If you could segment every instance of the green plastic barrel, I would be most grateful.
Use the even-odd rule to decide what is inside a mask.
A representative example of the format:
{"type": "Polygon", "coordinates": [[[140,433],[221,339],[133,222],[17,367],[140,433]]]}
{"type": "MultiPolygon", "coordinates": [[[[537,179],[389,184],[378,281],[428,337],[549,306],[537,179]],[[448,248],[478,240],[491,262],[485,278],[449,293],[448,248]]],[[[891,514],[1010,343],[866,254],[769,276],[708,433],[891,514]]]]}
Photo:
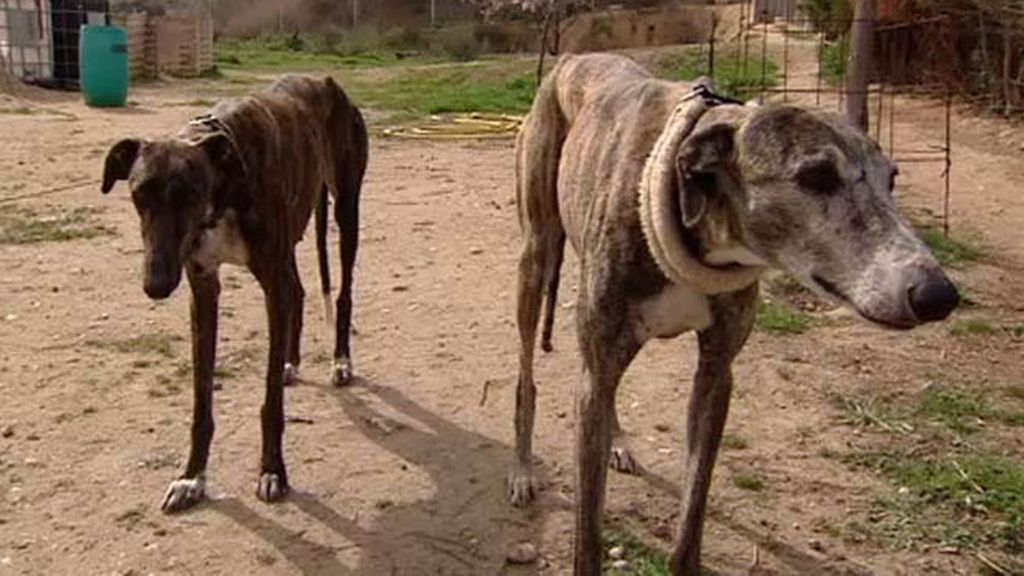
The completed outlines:
{"type": "Polygon", "coordinates": [[[129,69],[127,33],[123,27],[111,26],[83,25],[81,29],[79,48],[80,76],[81,87],[86,103],[91,106],[125,106],[129,83],[129,69]]]}

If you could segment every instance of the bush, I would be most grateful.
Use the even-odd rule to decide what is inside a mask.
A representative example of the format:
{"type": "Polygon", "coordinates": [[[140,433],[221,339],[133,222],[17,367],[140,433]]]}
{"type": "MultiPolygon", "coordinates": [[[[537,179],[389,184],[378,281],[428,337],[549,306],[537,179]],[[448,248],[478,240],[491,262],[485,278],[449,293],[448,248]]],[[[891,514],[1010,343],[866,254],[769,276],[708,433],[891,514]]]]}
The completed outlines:
{"type": "Polygon", "coordinates": [[[444,54],[456,61],[463,62],[471,61],[477,58],[481,51],[480,43],[471,27],[458,27],[438,30],[435,34],[436,40],[444,54]]]}
{"type": "Polygon", "coordinates": [[[383,46],[389,49],[396,50],[413,50],[422,49],[426,46],[426,42],[423,36],[417,28],[405,27],[388,30],[383,34],[380,41],[383,46]]]}
{"type": "Polygon", "coordinates": [[[823,33],[827,40],[834,40],[846,34],[851,24],[853,17],[853,10],[849,0],[803,0],[798,7],[807,15],[815,29],[823,33]]]}

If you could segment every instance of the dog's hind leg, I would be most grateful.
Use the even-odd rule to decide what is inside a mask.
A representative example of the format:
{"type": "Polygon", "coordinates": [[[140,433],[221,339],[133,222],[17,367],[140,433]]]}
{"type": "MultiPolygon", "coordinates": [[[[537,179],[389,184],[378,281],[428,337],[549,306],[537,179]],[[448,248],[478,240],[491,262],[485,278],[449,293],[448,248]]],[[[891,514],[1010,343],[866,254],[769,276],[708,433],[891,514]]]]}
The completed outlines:
{"type": "Polygon", "coordinates": [[[533,373],[534,349],[546,282],[552,307],[558,293],[551,294],[552,279],[557,282],[556,262],[563,249],[565,236],[559,216],[556,184],[560,149],[565,131],[552,83],[546,80],[540,89],[516,143],[516,185],[518,214],[525,242],[519,263],[517,291],[517,323],[520,336],[519,368],[515,418],[516,439],[515,458],[508,482],[508,500],[515,506],[523,506],[535,497],[537,488],[532,465],[532,439],[534,423],[536,390],[533,373]]]}
{"type": "Polygon", "coordinates": [[[619,422],[617,414],[617,409],[613,404],[611,412],[611,430],[612,438],[610,462],[610,467],[618,472],[631,475],[635,475],[639,473],[639,465],[633,457],[631,449],[628,444],[627,434],[622,428],[619,422]]]}
{"type": "Polygon", "coordinates": [[[191,312],[194,400],[190,455],[183,475],[169,486],[161,505],[164,511],[170,513],[188,508],[201,501],[205,493],[205,477],[210,445],[214,432],[214,423],[212,411],[215,357],[217,336],[217,320],[220,285],[216,272],[205,274],[189,265],[187,272],[192,293],[191,312]]]}
{"type": "Polygon", "coordinates": [[[757,288],[756,284],[742,291],[711,297],[712,325],[698,334],[699,348],[699,362],[689,403],[687,419],[687,438],[686,485],[683,496],[680,530],[674,553],[671,558],[672,575],[698,576],[700,572],[700,552],[707,493],[711,483],[713,469],[728,411],[733,380],[731,369],[732,361],[742,348],[750,332],[756,314],[757,288]]]}
{"type": "Polygon", "coordinates": [[[345,385],[351,380],[353,372],[350,347],[352,311],[353,272],[358,250],[359,236],[359,201],[362,181],[367,161],[367,136],[361,115],[353,110],[353,141],[338,145],[346,146],[343,158],[336,167],[335,182],[338,186],[335,207],[335,218],[339,227],[342,275],[341,286],[337,300],[336,341],[332,374],[332,383],[337,386],[345,385]]]}
{"type": "Polygon", "coordinates": [[[301,335],[303,326],[304,298],[305,294],[294,258],[289,273],[291,278],[292,294],[291,300],[292,310],[290,314],[291,320],[286,357],[283,375],[283,385],[288,386],[294,384],[298,377],[301,358],[301,335]]]}
{"type": "Polygon", "coordinates": [[[546,287],[541,347],[546,352],[550,352],[554,349],[551,344],[555,313],[558,302],[558,291],[560,279],[560,273],[564,255],[565,236],[563,232],[557,241],[550,261],[547,266],[545,283],[546,287]]]}
{"type": "Polygon", "coordinates": [[[537,328],[540,317],[544,272],[550,259],[554,257],[552,249],[553,241],[540,236],[532,236],[527,239],[520,258],[517,294],[517,321],[520,337],[519,369],[516,402],[515,422],[516,436],[515,459],[508,483],[508,500],[515,506],[523,506],[535,498],[537,486],[533,472],[532,453],[532,438],[535,415],[536,388],[533,373],[533,362],[537,328]]]}

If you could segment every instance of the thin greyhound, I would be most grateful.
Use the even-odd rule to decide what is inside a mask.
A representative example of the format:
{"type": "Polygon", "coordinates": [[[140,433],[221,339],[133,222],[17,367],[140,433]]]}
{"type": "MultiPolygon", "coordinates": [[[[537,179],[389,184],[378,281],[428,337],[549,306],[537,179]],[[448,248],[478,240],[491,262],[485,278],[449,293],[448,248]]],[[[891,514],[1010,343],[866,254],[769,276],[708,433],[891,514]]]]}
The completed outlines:
{"type": "Polygon", "coordinates": [[[516,187],[520,223],[525,237],[518,277],[518,324],[521,340],[516,412],[516,459],[508,482],[511,503],[524,506],[537,491],[531,460],[535,396],[533,357],[538,322],[544,310],[542,348],[549,351],[560,271],[566,237],[581,260],[576,313],[577,333],[583,366],[576,407],[576,518],[573,571],[579,576],[601,573],[601,531],[607,466],[629,473],[637,468],[621,437],[614,399],[621,376],[646,341],[696,330],[700,356],[688,407],[686,477],[681,519],[671,565],[672,574],[698,576],[706,496],[729,405],[732,384],[731,363],[746,342],[755,317],[759,276],[768,266],[784,270],[810,289],[839,301],[875,324],[900,329],[946,318],[958,304],[958,292],[897,209],[892,193],[897,169],[876,144],[836,115],[789,106],[744,106],[715,97],[707,87],[660,81],[628,58],[609,55],[563,56],[541,85],[516,144],[516,187]]]}
{"type": "Polygon", "coordinates": [[[360,112],[331,78],[317,79],[286,75],[261,94],[222,101],[174,137],[155,140],[124,139],[115,144],[106,156],[102,189],[107,194],[118,180],[128,180],[140,220],[145,253],[143,290],[153,299],[166,299],[178,286],[184,268],[192,291],[191,315],[194,395],[191,453],[184,474],[169,486],[161,507],[169,513],[191,507],[203,498],[209,448],[214,430],[212,409],[219,292],[219,266],[224,262],[248,267],[264,291],[270,338],[265,400],[261,411],[262,451],[257,497],[267,502],[280,499],[290,490],[281,445],[284,426],[283,387],[298,375],[304,294],[296,264],[295,245],[301,240],[315,205],[317,250],[325,308],[331,317],[330,278],[326,245],[328,193],[333,193],[341,240],[342,286],[337,300],[336,341],[332,379],[339,386],[351,379],[350,338],[353,271],[358,245],[360,188],[367,161],[367,133],[360,112]]]}

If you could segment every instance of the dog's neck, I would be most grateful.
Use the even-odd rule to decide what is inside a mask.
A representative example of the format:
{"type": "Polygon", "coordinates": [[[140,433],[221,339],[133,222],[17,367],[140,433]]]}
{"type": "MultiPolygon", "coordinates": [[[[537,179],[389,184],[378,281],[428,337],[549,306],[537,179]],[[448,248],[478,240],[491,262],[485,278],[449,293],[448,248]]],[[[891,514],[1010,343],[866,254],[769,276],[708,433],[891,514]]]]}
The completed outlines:
{"type": "Polygon", "coordinates": [[[692,131],[708,108],[723,103],[706,98],[706,90],[697,89],[686,95],[669,117],[646,162],[639,188],[640,217],[643,231],[650,253],[663,273],[674,283],[689,285],[706,295],[738,291],[757,281],[765,268],[753,263],[759,260],[733,241],[719,244],[715,237],[714,222],[707,223],[698,234],[686,234],[679,219],[678,191],[674,175],[675,156],[681,143],[692,131]]]}

